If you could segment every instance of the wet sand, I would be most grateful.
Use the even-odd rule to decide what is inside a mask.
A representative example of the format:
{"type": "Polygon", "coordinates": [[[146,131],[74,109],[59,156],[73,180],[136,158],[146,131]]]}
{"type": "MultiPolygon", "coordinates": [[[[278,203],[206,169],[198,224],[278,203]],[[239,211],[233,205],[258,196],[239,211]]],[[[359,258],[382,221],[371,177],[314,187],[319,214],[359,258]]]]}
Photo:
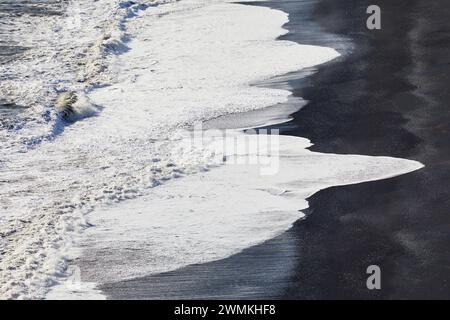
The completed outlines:
{"type": "Polygon", "coordinates": [[[436,1],[380,0],[376,3],[382,8],[382,31],[368,31],[365,26],[367,1],[299,0],[283,0],[263,3],[290,13],[290,22],[285,26],[291,32],[282,38],[305,44],[316,44],[337,48],[344,56],[324,65],[272,81],[271,86],[292,86],[294,94],[310,101],[294,117],[290,123],[277,126],[286,134],[307,137],[315,143],[311,150],[323,152],[393,156],[417,160],[427,165],[423,170],[392,179],[324,190],[311,197],[306,219],[299,221],[283,235],[224,260],[188,267],[172,272],[106,285],[102,288],[110,298],[133,299],[181,299],[201,298],[268,299],[363,299],[450,298],[450,210],[448,182],[450,178],[449,90],[450,24],[448,20],[450,8],[445,1],[436,1]],[[371,291],[366,288],[366,267],[373,264],[380,265],[382,273],[382,289],[371,291]]]}
{"type": "Polygon", "coordinates": [[[425,164],[427,168],[398,178],[346,187],[329,189],[319,193],[310,199],[309,217],[290,231],[296,233],[299,239],[297,272],[283,296],[287,298],[430,298],[450,299],[450,207],[448,182],[450,177],[449,91],[450,25],[448,19],[450,8],[445,1],[377,1],[382,10],[382,31],[370,31],[365,28],[364,13],[369,1],[340,1],[322,0],[316,8],[314,18],[328,31],[351,36],[355,50],[341,62],[319,67],[319,72],[296,87],[295,94],[310,100],[310,104],[295,115],[296,128],[287,132],[309,138],[316,143],[312,150],[325,152],[385,155],[417,160],[425,164]],[[365,288],[365,268],[372,263],[382,268],[382,290],[371,292],[365,288]]]}

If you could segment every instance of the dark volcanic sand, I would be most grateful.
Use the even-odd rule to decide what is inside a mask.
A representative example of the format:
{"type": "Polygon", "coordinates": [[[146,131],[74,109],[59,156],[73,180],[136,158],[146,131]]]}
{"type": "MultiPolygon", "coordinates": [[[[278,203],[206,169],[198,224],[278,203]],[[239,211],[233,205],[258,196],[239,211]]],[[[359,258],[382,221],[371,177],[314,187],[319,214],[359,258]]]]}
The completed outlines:
{"type": "Polygon", "coordinates": [[[366,8],[372,2],[352,0],[343,1],[333,0],[280,0],[264,4],[290,13],[289,34],[283,38],[301,43],[331,46],[345,54],[333,62],[320,66],[314,75],[304,78],[298,73],[297,78],[288,82],[294,89],[294,94],[311,102],[296,114],[294,121],[281,127],[285,133],[310,138],[315,145],[311,150],[325,152],[393,156],[417,160],[427,165],[423,170],[392,179],[324,190],[311,197],[306,219],[298,222],[283,235],[221,261],[191,266],[169,273],[106,285],[103,289],[111,298],[236,298],[337,299],[352,298],[373,299],[402,298],[450,298],[450,220],[449,183],[450,179],[449,118],[450,91],[448,90],[450,63],[450,7],[446,1],[382,0],[376,2],[382,9],[382,31],[370,31],[365,28],[366,8]],[[372,264],[380,265],[382,272],[382,290],[366,290],[366,267],[372,264]],[[349,42],[346,38],[352,40],[353,52],[347,55],[349,42]]]}
{"type": "Polygon", "coordinates": [[[448,89],[450,77],[450,4],[446,1],[381,0],[376,2],[382,9],[382,31],[370,31],[365,28],[363,12],[371,1],[343,1],[321,0],[316,8],[314,17],[326,30],[350,36],[354,42],[354,52],[339,62],[320,67],[319,72],[297,86],[294,93],[311,102],[295,116],[296,129],[286,133],[309,137],[315,144],[312,150],[324,152],[387,155],[417,160],[425,164],[426,168],[414,173],[388,180],[325,190],[310,198],[309,218],[292,228],[299,238],[297,271],[283,297],[291,298],[450,298],[450,180],[449,115],[450,93],[448,89]],[[368,292],[364,286],[364,269],[371,264],[378,264],[382,270],[382,291],[368,292]]]}

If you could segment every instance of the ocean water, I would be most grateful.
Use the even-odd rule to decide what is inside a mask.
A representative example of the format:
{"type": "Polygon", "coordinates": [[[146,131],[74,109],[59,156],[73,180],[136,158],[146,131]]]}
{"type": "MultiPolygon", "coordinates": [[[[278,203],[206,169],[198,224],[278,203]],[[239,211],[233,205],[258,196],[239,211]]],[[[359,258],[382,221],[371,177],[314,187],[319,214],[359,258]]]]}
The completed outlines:
{"type": "MultiPolygon", "coordinates": [[[[288,15],[280,11],[217,0],[145,1],[102,0],[80,1],[2,3],[10,45],[22,48],[0,65],[0,96],[2,100],[0,136],[0,253],[0,298],[77,298],[104,297],[98,288],[101,284],[175,269],[188,264],[206,262],[223,258],[278,235],[303,216],[308,196],[326,187],[387,178],[419,169],[423,165],[413,161],[383,157],[317,154],[306,150],[312,143],[304,138],[277,137],[279,169],[269,175],[261,175],[261,164],[250,165],[251,150],[237,148],[229,154],[216,147],[226,142],[222,135],[204,133],[201,144],[193,147],[189,129],[197,124],[226,115],[265,109],[268,121],[285,121],[292,110],[276,109],[276,105],[292,98],[288,89],[271,89],[253,85],[261,81],[328,61],[339,56],[333,49],[275,40],[288,31],[282,28],[288,20],[288,15]],[[242,164],[222,163],[227,158],[239,158],[242,164]],[[21,6],[21,13],[12,13],[15,6],[21,6]],[[69,117],[61,116],[69,108],[69,117]]],[[[261,124],[264,120],[238,116],[233,125],[232,142],[244,147],[251,135],[237,128],[261,124]]]]}
{"type": "MultiPolygon", "coordinates": [[[[35,19],[45,19],[46,16],[59,15],[63,14],[65,6],[67,2],[62,0],[56,1],[23,0],[17,1],[0,0],[0,65],[5,65],[21,58],[28,49],[24,42],[21,41],[20,36],[21,23],[15,23],[16,19],[25,15],[35,17],[35,19]]],[[[3,92],[0,96],[0,130],[10,130],[19,125],[21,121],[25,120],[26,116],[25,112],[28,106],[15,103],[8,94],[3,92]]],[[[6,81],[12,76],[7,74],[3,73],[0,76],[0,82],[6,81]]]]}

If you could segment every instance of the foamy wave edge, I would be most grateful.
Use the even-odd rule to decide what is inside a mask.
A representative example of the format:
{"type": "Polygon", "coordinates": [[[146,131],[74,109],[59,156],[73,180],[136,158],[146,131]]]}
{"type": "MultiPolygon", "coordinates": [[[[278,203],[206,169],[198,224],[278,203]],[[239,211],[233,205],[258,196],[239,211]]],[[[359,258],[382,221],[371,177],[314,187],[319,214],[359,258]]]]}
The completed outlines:
{"type": "MultiPolygon", "coordinates": [[[[62,287],[73,294],[70,298],[98,298],[102,296],[95,284],[83,282],[70,285],[72,275],[78,273],[70,268],[77,255],[73,237],[85,234],[94,228],[86,217],[104,204],[107,213],[112,204],[147,195],[150,189],[167,181],[179,181],[181,190],[186,188],[181,177],[192,179],[192,174],[211,169],[201,158],[211,150],[183,151],[183,137],[178,134],[177,130],[195,122],[230,113],[262,108],[286,100],[289,95],[287,91],[250,88],[249,83],[327,61],[338,55],[330,48],[302,47],[286,42],[274,46],[275,38],[286,31],[280,28],[287,20],[286,15],[274,10],[221,4],[222,1],[191,1],[180,12],[186,27],[202,26],[208,30],[212,16],[221,18],[226,26],[230,26],[227,19],[238,19],[240,28],[247,23],[270,23],[263,28],[252,28],[253,33],[233,47],[235,51],[248,46],[243,55],[251,54],[256,45],[258,50],[283,50],[283,59],[279,64],[270,60],[270,72],[260,74],[259,64],[233,60],[225,61],[229,70],[233,62],[240,62],[237,74],[223,74],[228,68],[221,66],[212,73],[196,74],[177,82],[180,70],[187,73],[197,70],[208,72],[197,65],[188,65],[184,60],[196,41],[180,42],[179,50],[162,51],[172,39],[178,27],[169,19],[167,23],[145,25],[147,16],[141,20],[147,31],[144,35],[138,33],[143,26],[136,22],[133,36],[140,39],[135,47],[126,42],[130,49],[120,55],[124,60],[112,58],[102,76],[123,74],[117,82],[106,88],[97,87],[86,95],[93,104],[106,107],[100,117],[87,119],[74,125],[58,139],[42,148],[43,154],[29,153],[30,161],[20,162],[19,170],[31,163],[34,170],[51,169],[50,174],[36,174],[36,178],[46,178],[47,184],[18,185],[20,195],[25,196],[30,186],[43,188],[36,196],[45,196],[43,203],[31,201],[31,215],[25,218],[15,219],[2,233],[7,242],[2,249],[4,258],[0,263],[2,285],[0,295],[5,298],[53,298],[47,295],[49,288],[62,287]],[[148,50],[154,52],[152,46],[158,44],[162,54],[179,54],[181,58],[173,64],[170,56],[153,63],[142,58],[148,58],[148,50]],[[157,38],[148,32],[148,26],[155,27],[157,38]],[[153,150],[150,141],[159,138],[159,144],[153,150]],[[53,161],[62,161],[54,167],[45,163],[53,161]],[[301,59],[296,55],[314,52],[301,59]],[[151,39],[151,46],[139,46],[151,39]],[[206,85],[201,82],[201,76],[207,76],[206,85]],[[149,73],[154,68],[156,82],[149,73]],[[116,63],[122,69],[110,70],[116,63]],[[232,84],[222,82],[228,76],[232,84]],[[156,114],[149,106],[158,107],[156,114]],[[149,126],[150,121],[162,124],[149,126]],[[199,104],[197,89],[202,99],[199,104]],[[205,6],[209,9],[194,10],[205,6]],[[305,65],[303,59],[311,62],[305,65]],[[268,15],[273,19],[264,20],[268,15]]],[[[297,211],[287,217],[276,230],[269,229],[257,239],[248,239],[247,245],[258,243],[289,226],[293,218],[297,219],[302,215],[297,211]]],[[[387,172],[377,172],[380,179],[417,169],[419,164],[393,161],[402,168],[395,166],[387,172]]],[[[225,257],[241,249],[232,245],[231,249],[214,256],[201,257],[201,262],[225,257]]],[[[221,176],[219,167],[212,172],[212,185],[221,176]]],[[[297,138],[299,151],[309,145],[302,138],[297,138]]],[[[127,274],[126,278],[139,275],[149,270],[137,268],[133,274],[127,274]]],[[[28,202],[24,204],[27,213],[30,209],[28,202]]],[[[373,158],[372,163],[379,167],[379,162],[373,158]]],[[[198,43],[208,47],[211,43],[198,43]]],[[[225,34],[226,41],[233,40],[225,34]]],[[[124,201],[132,206],[134,201],[124,201]]],[[[128,19],[133,24],[137,19],[128,19]]],[[[257,55],[252,61],[259,60],[257,55]]]]}

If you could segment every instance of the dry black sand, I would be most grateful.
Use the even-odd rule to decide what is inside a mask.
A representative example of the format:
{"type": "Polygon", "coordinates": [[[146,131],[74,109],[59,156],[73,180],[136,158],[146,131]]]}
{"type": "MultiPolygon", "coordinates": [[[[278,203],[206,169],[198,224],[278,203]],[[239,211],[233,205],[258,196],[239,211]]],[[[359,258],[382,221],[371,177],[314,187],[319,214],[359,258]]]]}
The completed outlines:
{"type": "Polygon", "coordinates": [[[427,166],[422,170],[392,179],[324,190],[311,197],[306,219],[298,222],[283,235],[224,260],[201,265],[190,266],[173,272],[107,285],[103,288],[111,298],[218,298],[335,299],[450,298],[450,204],[449,199],[450,165],[449,132],[450,76],[450,6],[446,0],[417,1],[413,0],[376,0],[382,11],[382,30],[370,31],[365,28],[366,8],[372,2],[360,0],[280,0],[264,4],[290,13],[290,23],[286,26],[291,32],[282,38],[304,43],[331,46],[341,51],[343,56],[318,68],[316,73],[305,78],[299,72],[296,79],[288,81],[296,94],[311,102],[297,113],[293,122],[281,126],[283,133],[307,137],[315,143],[311,150],[326,152],[392,156],[418,160],[427,166]],[[369,291],[366,287],[366,267],[372,264],[380,265],[382,272],[382,290],[369,291]]]}

